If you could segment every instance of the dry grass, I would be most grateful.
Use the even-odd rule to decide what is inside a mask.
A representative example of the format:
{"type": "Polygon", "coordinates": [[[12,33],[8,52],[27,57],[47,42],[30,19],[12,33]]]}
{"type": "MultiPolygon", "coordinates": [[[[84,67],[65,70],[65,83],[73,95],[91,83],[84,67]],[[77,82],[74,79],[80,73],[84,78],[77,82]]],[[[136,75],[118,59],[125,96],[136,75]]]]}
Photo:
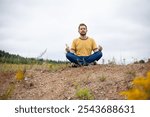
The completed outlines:
{"type": "Polygon", "coordinates": [[[106,80],[106,76],[103,75],[99,77],[99,79],[102,83],[103,82],[106,80]]]}
{"type": "Polygon", "coordinates": [[[27,83],[27,81],[25,80],[33,79],[35,75],[34,76],[34,72],[27,72],[30,71],[37,71],[41,73],[48,72],[55,72],[59,70],[65,69],[66,68],[66,64],[58,65],[60,64],[44,64],[40,65],[36,64],[31,65],[25,64],[0,64],[0,99],[10,99],[13,94],[13,93],[15,89],[16,85],[24,83],[24,87],[31,87],[29,86],[35,84],[33,83],[27,83]]]}

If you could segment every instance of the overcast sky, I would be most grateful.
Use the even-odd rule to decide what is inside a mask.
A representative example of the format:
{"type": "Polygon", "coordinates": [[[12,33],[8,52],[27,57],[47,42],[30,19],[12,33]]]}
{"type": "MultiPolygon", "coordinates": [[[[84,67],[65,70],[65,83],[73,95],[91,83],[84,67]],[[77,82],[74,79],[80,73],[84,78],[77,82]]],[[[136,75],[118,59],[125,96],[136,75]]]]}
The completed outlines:
{"type": "Polygon", "coordinates": [[[95,39],[96,43],[101,45],[104,49],[103,50],[103,58],[106,61],[114,57],[118,62],[121,62],[121,59],[125,58],[127,62],[133,62],[134,59],[146,59],[150,57],[150,0],[0,0],[0,50],[4,50],[10,53],[14,54],[18,54],[25,57],[38,57],[47,47],[47,52],[42,57],[46,59],[61,60],[66,60],[64,51],[66,43],[71,46],[72,40],[79,36],[77,28],[80,23],[85,23],[88,27],[88,31],[87,35],[95,39]]]}

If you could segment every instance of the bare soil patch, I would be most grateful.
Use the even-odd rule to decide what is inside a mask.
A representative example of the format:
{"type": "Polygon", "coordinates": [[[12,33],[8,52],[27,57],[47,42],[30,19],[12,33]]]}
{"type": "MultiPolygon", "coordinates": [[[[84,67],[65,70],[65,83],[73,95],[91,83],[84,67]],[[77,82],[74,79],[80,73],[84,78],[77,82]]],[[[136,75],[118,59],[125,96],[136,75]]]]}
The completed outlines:
{"type": "MultiPolygon", "coordinates": [[[[120,65],[99,65],[89,66],[74,68],[67,67],[56,71],[37,70],[33,69],[25,71],[28,77],[26,77],[24,81],[19,82],[15,82],[15,88],[12,95],[7,99],[10,99],[24,100],[26,99],[32,100],[30,99],[38,100],[69,100],[80,99],[76,96],[76,92],[80,89],[83,88],[87,88],[93,96],[95,100],[122,100],[126,98],[124,97],[123,97],[119,94],[120,92],[128,89],[132,86],[131,81],[137,76],[143,76],[147,73],[146,72],[150,70],[150,64],[146,63],[148,64],[142,64],[120,65]]],[[[2,95],[6,90],[8,86],[11,82],[14,82],[15,77],[15,73],[6,74],[0,73],[0,93],[1,97],[2,95]]]]}

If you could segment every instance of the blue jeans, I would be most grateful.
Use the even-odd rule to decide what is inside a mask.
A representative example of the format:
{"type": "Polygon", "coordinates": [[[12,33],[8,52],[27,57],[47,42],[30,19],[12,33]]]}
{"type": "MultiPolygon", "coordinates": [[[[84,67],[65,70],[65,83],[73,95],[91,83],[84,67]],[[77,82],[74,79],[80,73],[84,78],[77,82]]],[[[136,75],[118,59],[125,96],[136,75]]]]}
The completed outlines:
{"type": "Polygon", "coordinates": [[[102,56],[102,52],[98,51],[88,56],[78,56],[73,53],[69,52],[66,54],[67,59],[71,62],[82,65],[91,63],[95,61],[98,61],[102,56]]]}

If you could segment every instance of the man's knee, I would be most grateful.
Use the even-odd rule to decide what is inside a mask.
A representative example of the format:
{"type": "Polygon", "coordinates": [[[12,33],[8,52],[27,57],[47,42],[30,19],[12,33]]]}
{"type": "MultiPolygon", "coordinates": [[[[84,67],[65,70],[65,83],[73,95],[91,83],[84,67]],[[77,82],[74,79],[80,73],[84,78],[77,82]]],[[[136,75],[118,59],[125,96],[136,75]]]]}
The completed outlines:
{"type": "Polygon", "coordinates": [[[70,56],[70,52],[67,52],[66,54],[66,58],[69,58],[70,56]]]}
{"type": "Polygon", "coordinates": [[[95,53],[96,55],[95,59],[98,61],[103,55],[101,51],[98,51],[95,53]]]}
{"type": "Polygon", "coordinates": [[[101,51],[98,51],[94,54],[96,54],[98,58],[101,58],[103,55],[101,51]]]}
{"type": "Polygon", "coordinates": [[[74,54],[70,52],[67,52],[66,54],[66,58],[72,58],[72,57],[74,54]]]}

